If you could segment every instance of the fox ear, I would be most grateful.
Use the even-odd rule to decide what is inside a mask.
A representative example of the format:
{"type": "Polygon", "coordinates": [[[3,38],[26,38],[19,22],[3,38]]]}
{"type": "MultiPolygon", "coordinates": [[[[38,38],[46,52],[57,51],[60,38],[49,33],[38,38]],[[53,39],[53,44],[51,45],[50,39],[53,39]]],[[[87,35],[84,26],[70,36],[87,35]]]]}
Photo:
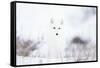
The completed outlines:
{"type": "Polygon", "coordinates": [[[54,24],[54,22],[52,18],[50,19],[50,23],[54,24]]]}
{"type": "Polygon", "coordinates": [[[63,21],[62,19],[60,24],[63,25],[63,21]]]}

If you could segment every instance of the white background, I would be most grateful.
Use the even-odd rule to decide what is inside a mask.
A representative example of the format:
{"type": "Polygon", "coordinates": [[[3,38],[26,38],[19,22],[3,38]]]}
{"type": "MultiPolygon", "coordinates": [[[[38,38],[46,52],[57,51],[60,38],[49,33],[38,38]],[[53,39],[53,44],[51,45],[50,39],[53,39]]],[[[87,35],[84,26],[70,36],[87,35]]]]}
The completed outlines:
{"type": "MultiPolygon", "coordinates": [[[[10,65],[10,2],[13,0],[0,0],[0,68],[12,68],[10,65]]],[[[99,68],[100,64],[99,66],[100,62],[99,61],[98,62],[90,63],[86,63],[72,64],[67,64],[57,65],[53,65],[39,66],[35,66],[34,68],[95,68],[99,68]]],[[[30,0],[28,1],[40,2],[44,2],[59,3],[72,4],[76,4],[91,5],[95,5],[99,6],[100,5],[100,1],[98,0],[30,0]]],[[[100,38],[98,35],[98,42],[99,42],[100,42],[100,38]]],[[[99,43],[98,44],[99,47],[98,48],[100,53],[100,48],[99,43]]],[[[31,65],[31,67],[24,67],[27,68],[33,68],[31,65]]],[[[100,26],[99,22],[98,20],[98,26],[100,26]]],[[[100,10],[98,7],[98,9],[98,13],[100,10]]],[[[99,36],[100,32],[99,30],[98,30],[99,31],[98,34],[99,36]]],[[[25,0],[23,1],[27,1],[29,0],[25,0]]],[[[99,56],[100,56],[100,55],[98,52],[99,56]]],[[[97,29],[100,29],[100,27],[99,28],[97,29]]],[[[24,0],[20,0],[22,1],[24,0]]],[[[98,14],[99,17],[99,13],[98,14]]],[[[99,60],[99,57],[98,58],[99,60]]]]}

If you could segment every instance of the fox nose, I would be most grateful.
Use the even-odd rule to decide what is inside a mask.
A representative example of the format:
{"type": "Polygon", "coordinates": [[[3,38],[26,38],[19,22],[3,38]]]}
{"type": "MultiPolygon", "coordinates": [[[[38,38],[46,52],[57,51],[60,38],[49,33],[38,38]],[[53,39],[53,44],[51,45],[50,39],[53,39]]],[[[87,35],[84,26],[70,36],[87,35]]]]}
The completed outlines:
{"type": "Polygon", "coordinates": [[[55,34],[58,35],[58,33],[55,34]]]}

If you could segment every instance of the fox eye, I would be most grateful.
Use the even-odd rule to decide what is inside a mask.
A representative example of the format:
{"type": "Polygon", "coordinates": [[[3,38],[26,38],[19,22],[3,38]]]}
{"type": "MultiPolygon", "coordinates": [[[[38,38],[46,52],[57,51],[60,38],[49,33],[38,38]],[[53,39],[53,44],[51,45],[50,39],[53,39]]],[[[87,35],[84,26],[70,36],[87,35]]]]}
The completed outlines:
{"type": "Polygon", "coordinates": [[[56,27],[53,27],[53,29],[56,29],[56,27]]]}
{"type": "Polygon", "coordinates": [[[62,29],[60,27],[57,29],[62,29]]]}

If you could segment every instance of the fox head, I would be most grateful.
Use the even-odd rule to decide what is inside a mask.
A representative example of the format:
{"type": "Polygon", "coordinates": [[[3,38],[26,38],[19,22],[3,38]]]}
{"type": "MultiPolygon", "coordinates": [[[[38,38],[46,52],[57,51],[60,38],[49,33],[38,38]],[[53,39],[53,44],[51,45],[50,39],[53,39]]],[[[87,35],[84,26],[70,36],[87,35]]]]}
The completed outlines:
{"type": "Polygon", "coordinates": [[[50,19],[51,27],[51,28],[53,32],[56,36],[59,36],[63,28],[63,19],[56,19],[58,18],[54,19],[56,18],[52,18],[50,19]]]}

